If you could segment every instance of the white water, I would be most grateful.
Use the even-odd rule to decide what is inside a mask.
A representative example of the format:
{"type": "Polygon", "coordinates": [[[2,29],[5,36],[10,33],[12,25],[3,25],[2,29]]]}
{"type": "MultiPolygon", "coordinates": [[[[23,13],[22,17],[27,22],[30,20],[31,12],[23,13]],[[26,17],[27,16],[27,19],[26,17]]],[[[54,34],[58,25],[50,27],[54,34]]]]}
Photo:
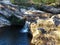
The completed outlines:
{"type": "Polygon", "coordinates": [[[26,21],[24,26],[22,30],[19,31],[22,33],[27,33],[29,29],[29,26],[30,22],[26,21]]]}

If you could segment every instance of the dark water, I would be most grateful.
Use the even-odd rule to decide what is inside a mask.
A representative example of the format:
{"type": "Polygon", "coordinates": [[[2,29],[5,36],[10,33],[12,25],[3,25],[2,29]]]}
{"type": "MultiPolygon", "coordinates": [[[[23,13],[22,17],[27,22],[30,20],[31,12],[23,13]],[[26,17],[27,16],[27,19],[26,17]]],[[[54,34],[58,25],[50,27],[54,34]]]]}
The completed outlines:
{"type": "Polygon", "coordinates": [[[0,30],[4,30],[2,31],[0,31],[0,45],[29,45],[29,41],[28,38],[27,33],[24,33],[18,32],[22,29],[15,28],[17,29],[10,27],[6,29],[5,28],[1,29],[0,30]]]}

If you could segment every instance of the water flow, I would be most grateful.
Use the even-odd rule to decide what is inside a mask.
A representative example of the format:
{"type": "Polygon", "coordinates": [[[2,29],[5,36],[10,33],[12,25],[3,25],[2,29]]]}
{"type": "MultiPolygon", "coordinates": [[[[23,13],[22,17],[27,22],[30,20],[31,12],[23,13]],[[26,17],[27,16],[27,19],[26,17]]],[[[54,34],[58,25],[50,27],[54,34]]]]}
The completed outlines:
{"type": "Polygon", "coordinates": [[[30,22],[26,21],[24,26],[22,30],[19,32],[23,33],[27,33],[29,29],[29,26],[30,22]]]}
{"type": "Polygon", "coordinates": [[[7,4],[11,4],[10,0],[2,0],[3,3],[7,4]]]}

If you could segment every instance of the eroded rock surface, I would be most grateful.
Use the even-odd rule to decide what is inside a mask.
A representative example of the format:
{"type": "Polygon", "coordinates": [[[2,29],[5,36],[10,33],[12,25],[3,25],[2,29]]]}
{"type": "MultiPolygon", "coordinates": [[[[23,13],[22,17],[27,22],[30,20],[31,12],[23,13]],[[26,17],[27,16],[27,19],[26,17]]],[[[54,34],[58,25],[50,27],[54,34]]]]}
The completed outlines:
{"type": "Polygon", "coordinates": [[[57,22],[58,21],[59,21],[60,20],[59,17],[60,15],[58,14],[59,15],[54,15],[50,18],[44,19],[37,19],[36,22],[32,22],[30,26],[30,27],[33,37],[31,41],[32,44],[39,45],[60,45],[59,41],[60,43],[59,39],[60,41],[60,35],[59,37],[60,33],[60,29],[59,26],[60,28],[60,23],[56,25],[57,22]],[[56,20],[57,20],[57,21],[56,21],[56,20]]]}
{"type": "Polygon", "coordinates": [[[1,24],[0,27],[2,27],[8,25],[8,26],[13,25],[19,25],[24,23],[22,22],[25,22],[24,18],[22,18],[22,14],[23,15],[19,9],[18,6],[11,4],[7,4],[0,2],[0,21],[1,19],[0,24],[1,24]]]}

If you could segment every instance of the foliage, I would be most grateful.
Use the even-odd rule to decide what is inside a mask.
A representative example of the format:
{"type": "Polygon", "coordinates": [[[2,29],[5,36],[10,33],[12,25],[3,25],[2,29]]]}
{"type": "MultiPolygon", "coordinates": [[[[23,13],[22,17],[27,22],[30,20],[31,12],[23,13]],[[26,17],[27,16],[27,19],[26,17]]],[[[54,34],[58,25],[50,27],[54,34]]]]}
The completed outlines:
{"type": "Polygon", "coordinates": [[[53,3],[57,1],[55,0],[11,0],[12,3],[19,3],[17,4],[24,3],[28,3],[31,2],[29,3],[34,2],[35,4],[42,3],[53,3]]]}

